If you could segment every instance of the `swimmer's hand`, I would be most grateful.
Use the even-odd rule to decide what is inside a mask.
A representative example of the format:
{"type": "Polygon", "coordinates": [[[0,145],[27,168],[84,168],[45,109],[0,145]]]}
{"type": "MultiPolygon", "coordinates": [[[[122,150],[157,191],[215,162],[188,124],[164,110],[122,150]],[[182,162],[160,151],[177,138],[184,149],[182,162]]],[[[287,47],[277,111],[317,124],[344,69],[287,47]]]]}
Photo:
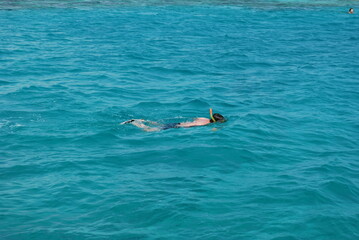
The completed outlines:
{"type": "Polygon", "coordinates": [[[128,124],[133,122],[136,121],[143,122],[146,120],[142,119],[132,119],[130,120],[125,121],[119,124],[121,125],[128,124]]]}
{"type": "Polygon", "coordinates": [[[125,122],[120,123],[120,125],[122,125],[130,123],[134,121],[134,119],[130,119],[132,120],[123,121],[125,122]]]}

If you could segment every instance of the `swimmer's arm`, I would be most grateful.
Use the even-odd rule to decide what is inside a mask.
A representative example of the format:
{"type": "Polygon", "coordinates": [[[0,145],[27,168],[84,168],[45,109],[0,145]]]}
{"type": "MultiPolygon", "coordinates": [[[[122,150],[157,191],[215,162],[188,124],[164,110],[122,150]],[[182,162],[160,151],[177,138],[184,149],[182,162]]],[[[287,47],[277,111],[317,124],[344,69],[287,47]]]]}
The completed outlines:
{"type": "Polygon", "coordinates": [[[153,127],[146,126],[148,125],[143,124],[143,121],[132,121],[131,124],[142,129],[147,132],[159,131],[161,129],[153,127]]]}
{"type": "Polygon", "coordinates": [[[135,122],[145,124],[143,123],[148,123],[154,125],[161,125],[160,123],[156,122],[143,119],[133,119],[126,121],[120,124],[132,123],[133,124],[135,122]]]}
{"type": "Polygon", "coordinates": [[[135,119],[133,120],[145,123],[148,123],[154,125],[162,125],[160,123],[156,122],[143,119],[135,119]]]}

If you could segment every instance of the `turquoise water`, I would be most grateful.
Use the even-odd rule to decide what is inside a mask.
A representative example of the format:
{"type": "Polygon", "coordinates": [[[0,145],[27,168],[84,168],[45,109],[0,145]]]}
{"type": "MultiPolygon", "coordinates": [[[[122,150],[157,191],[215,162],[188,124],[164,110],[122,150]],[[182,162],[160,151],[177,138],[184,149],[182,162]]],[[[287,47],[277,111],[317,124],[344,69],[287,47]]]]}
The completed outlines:
{"type": "Polygon", "coordinates": [[[338,240],[359,238],[359,36],[359,13],[351,15],[345,13],[350,6],[359,11],[358,5],[347,5],[340,1],[207,1],[196,3],[190,1],[164,2],[86,1],[76,4],[70,1],[3,1],[0,5],[0,136],[0,238],[5,240],[124,239],[217,239],[338,240]],[[187,129],[173,129],[157,132],[145,132],[131,125],[118,125],[123,121],[133,118],[143,118],[164,123],[190,120],[194,117],[207,117],[210,106],[229,119],[226,123],[187,129]]]}

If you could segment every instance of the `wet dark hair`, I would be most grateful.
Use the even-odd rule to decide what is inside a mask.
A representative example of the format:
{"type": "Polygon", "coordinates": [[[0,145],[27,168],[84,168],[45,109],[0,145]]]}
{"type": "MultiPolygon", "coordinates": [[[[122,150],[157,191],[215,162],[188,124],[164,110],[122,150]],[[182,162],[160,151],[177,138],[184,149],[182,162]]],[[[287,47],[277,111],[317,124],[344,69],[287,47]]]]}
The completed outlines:
{"type": "MultiPolygon", "coordinates": [[[[226,120],[221,114],[217,113],[215,113],[214,115],[213,113],[213,117],[216,121],[217,122],[221,122],[222,123],[226,121],[226,120]]],[[[211,118],[210,122],[213,123],[213,121],[211,118]]]]}

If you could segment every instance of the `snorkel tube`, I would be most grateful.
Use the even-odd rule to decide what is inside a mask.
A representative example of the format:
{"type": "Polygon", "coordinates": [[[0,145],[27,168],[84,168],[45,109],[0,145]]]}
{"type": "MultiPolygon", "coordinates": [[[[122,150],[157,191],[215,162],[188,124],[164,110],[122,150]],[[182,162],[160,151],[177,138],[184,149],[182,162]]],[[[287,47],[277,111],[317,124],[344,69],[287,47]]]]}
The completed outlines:
{"type": "Polygon", "coordinates": [[[214,122],[216,122],[216,121],[213,116],[213,112],[211,107],[209,110],[211,120],[214,122]]]}

